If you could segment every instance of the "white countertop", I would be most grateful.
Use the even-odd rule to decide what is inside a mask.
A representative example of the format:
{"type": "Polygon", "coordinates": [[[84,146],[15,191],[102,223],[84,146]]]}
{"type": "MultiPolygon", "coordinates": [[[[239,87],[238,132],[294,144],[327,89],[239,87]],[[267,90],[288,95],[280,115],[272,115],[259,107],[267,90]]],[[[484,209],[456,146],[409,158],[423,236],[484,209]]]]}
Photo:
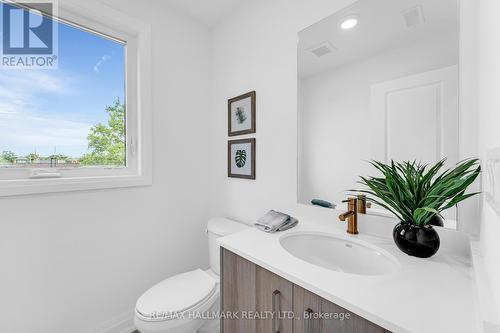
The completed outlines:
{"type": "Polygon", "coordinates": [[[330,270],[308,263],[289,254],[280,244],[279,238],[288,233],[307,232],[319,232],[345,236],[345,225],[331,221],[329,223],[301,218],[298,226],[288,231],[274,234],[268,234],[253,228],[219,239],[219,245],[288,280],[393,332],[454,333],[471,333],[479,331],[474,279],[470,255],[446,249],[442,237],[441,248],[436,255],[428,259],[422,259],[408,256],[400,251],[394,243],[390,234],[386,237],[364,234],[360,227],[360,234],[355,236],[346,236],[366,241],[387,251],[397,258],[401,265],[400,270],[389,275],[367,276],[342,273],[330,270]]]}

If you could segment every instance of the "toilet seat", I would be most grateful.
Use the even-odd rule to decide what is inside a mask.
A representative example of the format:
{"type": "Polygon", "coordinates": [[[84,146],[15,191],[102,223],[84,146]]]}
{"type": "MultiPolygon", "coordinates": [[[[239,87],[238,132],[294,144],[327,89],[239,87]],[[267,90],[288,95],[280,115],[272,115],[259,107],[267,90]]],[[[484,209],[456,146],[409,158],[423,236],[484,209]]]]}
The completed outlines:
{"type": "Polygon", "coordinates": [[[210,307],[218,295],[218,281],[206,272],[200,269],[180,274],[164,280],[151,288],[142,295],[137,301],[135,311],[136,315],[140,320],[148,322],[169,321],[177,319],[188,319],[182,316],[188,312],[205,311],[210,307]]]}

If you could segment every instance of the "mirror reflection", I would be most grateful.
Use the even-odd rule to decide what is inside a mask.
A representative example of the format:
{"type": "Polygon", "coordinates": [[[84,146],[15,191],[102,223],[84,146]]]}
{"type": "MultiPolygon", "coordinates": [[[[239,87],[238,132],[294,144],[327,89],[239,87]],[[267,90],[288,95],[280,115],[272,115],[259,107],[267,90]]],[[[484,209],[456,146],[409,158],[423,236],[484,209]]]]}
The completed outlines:
{"type": "MultiPolygon", "coordinates": [[[[367,161],[373,159],[386,163],[392,161],[416,160],[428,164],[446,158],[449,166],[458,162],[458,86],[459,36],[458,5],[456,0],[361,0],[299,33],[298,56],[299,100],[299,202],[309,204],[313,198],[337,203],[345,199],[347,190],[360,187],[357,183],[360,175],[372,175],[376,172],[367,161]]],[[[455,227],[456,209],[451,209],[444,213],[448,227],[455,227]]],[[[381,208],[373,207],[372,212],[385,213],[381,208]]]]}

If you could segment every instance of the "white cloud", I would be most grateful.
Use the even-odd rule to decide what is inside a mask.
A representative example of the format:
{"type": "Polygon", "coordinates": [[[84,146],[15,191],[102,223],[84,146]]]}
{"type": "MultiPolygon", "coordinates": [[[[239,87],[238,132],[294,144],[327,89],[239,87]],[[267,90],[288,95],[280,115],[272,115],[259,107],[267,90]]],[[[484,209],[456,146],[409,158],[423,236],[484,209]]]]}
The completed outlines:
{"type": "Polygon", "coordinates": [[[94,72],[99,73],[100,71],[100,67],[106,62],[110,60],[111,60],[111,56],[107,55],[103,55],[99,61],[94,65],[94,72]]]}
{"type": "Polygon", "coordinates": [[[33,93],[46,92],[61,93],[66,94],[71,92],[71,78],[60,71],[49,72],[41,70],[25,69],[10,69],[1,71],[0,80],[0,97],[3,97],[19,101],[27,94],[32,95],[33,93]]]}
{"type": "Polygon", "coordinates": [[[55,147],[73,147],[71,151],[77,151],[85,150],[87,144],[86,139],[91,125],[85,123],[63,119],[56,115],[48,116],[43,108],[46,102],[43,98],[44,94],[66,94],[71,93],[72,81],[68,76],[58,71],[57,72],[32,70],[5,70],[0,72],[0,149],[16,150],[19,154],[25,154],[27,147],[38,147],[47,149],[55,147]]]}
{"type": "Polygon", "coordinates": [[[17,145],[32,145],[35,143],[41,146],[57,146],[66,145],[70,146],[81,145],[86,146],[87,142],[86,138],[91,126],[88,124],[60,119],[44,117],[34,116],[30,114],[22,113],[17,113],[13,114],[8,114],[0,115],[1,122],[0,123],[0,141],[6,140],[16,142],[17,145]]]}
{"type": "Polygon", "coordinates": [[[84,152],[87,146],[87,138],[91,125],[79,122],[63,120],[63,119],[36,116],[28,113],[16,113],[4,114],[0,113],[0,142],[2,145],[2,150],[8,148],[22,154],[29,153],[25,150],[34,147],[40,152],[52,151],[53,147],[57,147],[59,151],[76,156],[84,152]]]}
{"type": "Polygon", "coordinates": [[[39,70],[26,70],[13,69],[0,71],[0,114],[25,113],[36,113],[39,106],[44,103],[38,100],[38,95],[47,93],[54,94],[67,94],[71,93],[71,89],[72,83],[70,77],[60,72],[50,72],[39,70]]]}

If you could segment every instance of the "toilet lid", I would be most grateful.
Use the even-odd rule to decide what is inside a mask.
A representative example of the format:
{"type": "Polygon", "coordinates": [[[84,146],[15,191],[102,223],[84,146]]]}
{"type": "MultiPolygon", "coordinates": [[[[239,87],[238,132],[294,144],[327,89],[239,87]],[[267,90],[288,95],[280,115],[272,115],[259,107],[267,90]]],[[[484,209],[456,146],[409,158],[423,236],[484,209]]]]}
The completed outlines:
{"type": "Polygon", "coordinates": [[[136,304],[136,312],[142,317],[147,320],[162,320],[175,319],[175,314],[184,312],[195,308],[213,295],[216,290],[217,281],[201,269],[196,270],[184,273],[168,278],[157,284],[144,293],[138,300],[136,304]]]}

